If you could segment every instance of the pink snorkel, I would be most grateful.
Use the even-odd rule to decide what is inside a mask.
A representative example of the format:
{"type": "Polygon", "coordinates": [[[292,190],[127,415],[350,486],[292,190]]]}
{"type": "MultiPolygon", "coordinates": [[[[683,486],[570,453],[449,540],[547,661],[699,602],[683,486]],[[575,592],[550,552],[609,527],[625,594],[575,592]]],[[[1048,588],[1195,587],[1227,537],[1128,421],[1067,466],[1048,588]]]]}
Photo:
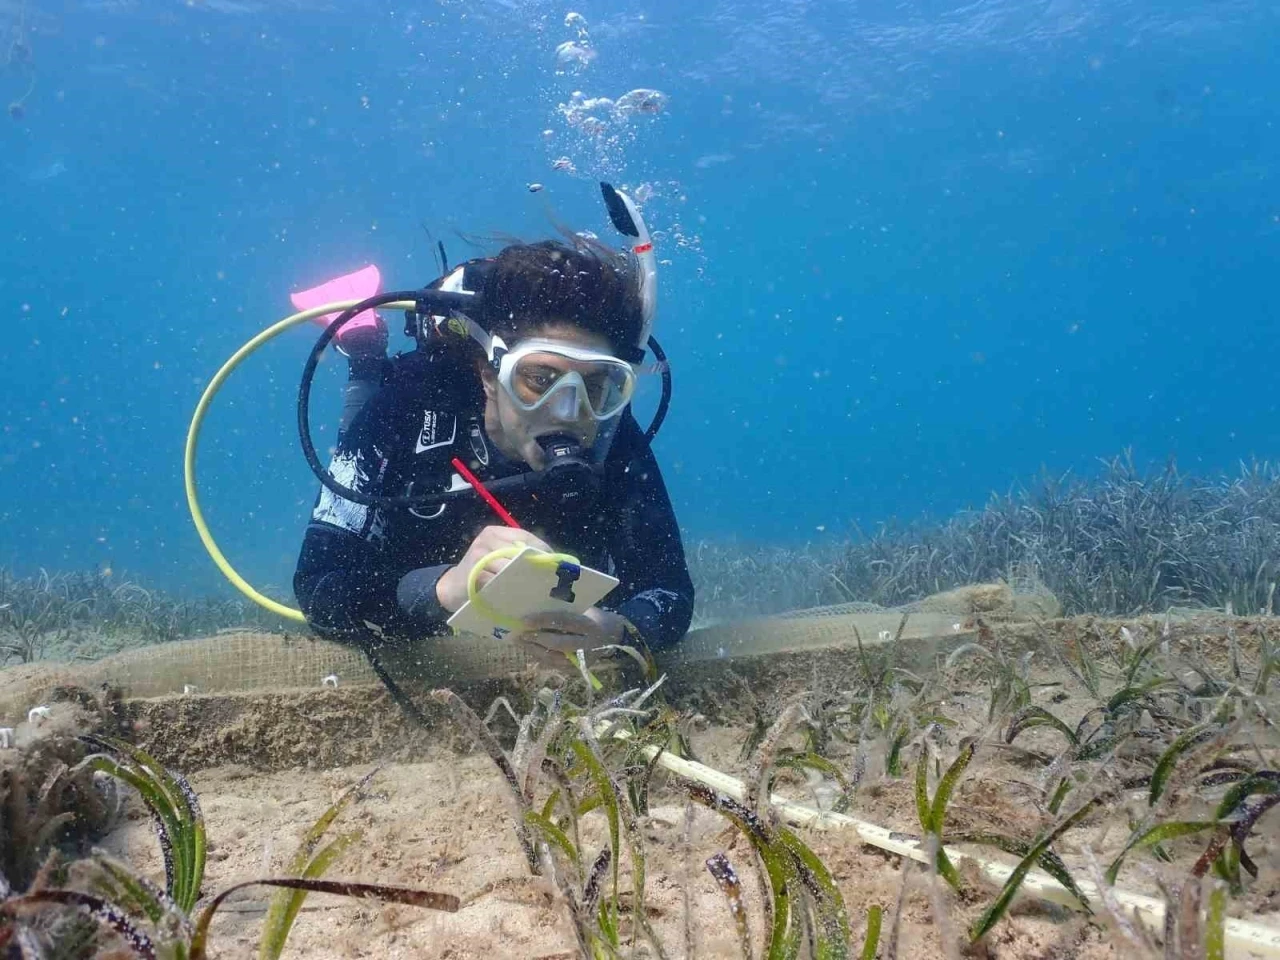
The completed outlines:
{"type": "MultiPolygon", "coordinates": [[[[301,311],[340,301],[361,301],[378,294],[381,287],[381,274],[376,265],[370,265],[359,270],[333,279],[314,287],[290,294],[293,305],[301,311]]],[[[338,349],[345,354],[349,353],[343,344],[372,339],[380,340],[384,350],[387,335],[385,325],[375,310],[367,310],[357,315],[343,326],[336,337],[338,349]]],[[[339,310],[312,319],[324,328],[339,316],[339,310]]]]}

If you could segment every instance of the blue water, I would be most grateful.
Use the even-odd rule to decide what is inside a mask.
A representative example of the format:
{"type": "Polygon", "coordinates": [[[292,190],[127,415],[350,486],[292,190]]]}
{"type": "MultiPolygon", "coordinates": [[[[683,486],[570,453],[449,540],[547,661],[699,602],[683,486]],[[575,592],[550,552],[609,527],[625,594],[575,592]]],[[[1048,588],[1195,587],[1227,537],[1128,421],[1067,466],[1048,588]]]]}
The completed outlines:
{"type": "MultiPolygon", "coordinates": [[[[403,6],[300,0],[0,1],[0,96],[22,104],[0,127],[0,307],[4,321],[0,402],[0,563],[20,570],[111,567],[196,594],[224,589],[187,519],[180,466],[185,427],[205,382],[241,343],[288,311],[288,291],[376,261],[393,287],[419,286],[437,276],[430,237],[444,240],[454,261],[475,253],[460,234],[547,235],[551,216],[611,238],[594,180],[654,191],[644,206],[663,258],[658,336],[673,359],[677,394],[657,451],[688,538],[817,543],[894,518],[944,517],[1046,470],[1087,472],[1128,446],[1141,463],[1173,457],[1189,472],[1232,470],[1240,459],[1276,457],[1276,284],[1280,247],[1280,8],[1266,1],[1109,0],[868,2],[450,2],[403,6]],[[631,88],[657,88],[669,98],[661,114],[613,121],[600,139],[571,126],[557,107],[574,91],[615,98],[631,88]],[[558,69],[556,47],[579,36],[564,20],[571,8],[583,14],[594,59],[576,69],[558,69]]],[[[236,373],[209,419],[200,458],[204,505],[227,554],[256,582],[287,585],[314,489],[293,433],[296,382],[314,330],[277,339],[236,373]]],[[[338,364],[317,381],[316,432],[336,416],[338,364]]]]}

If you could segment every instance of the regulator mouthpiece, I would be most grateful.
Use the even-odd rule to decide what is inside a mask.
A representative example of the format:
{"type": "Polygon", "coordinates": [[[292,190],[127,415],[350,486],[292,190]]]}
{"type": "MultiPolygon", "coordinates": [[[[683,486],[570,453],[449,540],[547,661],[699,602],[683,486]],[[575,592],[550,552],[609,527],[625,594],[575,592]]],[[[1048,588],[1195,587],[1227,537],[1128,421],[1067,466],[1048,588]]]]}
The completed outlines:
{"type": "Polygon", "coordinates": [[[553,433],[536,438],[537,442],[543,451],[546,461],[538,479],[538,487],[562,503],[568,504],[596,496],[600,491],[600,478],[597,470],[593,468],[589,452],[576,437],[567,433],[553,433]]]}

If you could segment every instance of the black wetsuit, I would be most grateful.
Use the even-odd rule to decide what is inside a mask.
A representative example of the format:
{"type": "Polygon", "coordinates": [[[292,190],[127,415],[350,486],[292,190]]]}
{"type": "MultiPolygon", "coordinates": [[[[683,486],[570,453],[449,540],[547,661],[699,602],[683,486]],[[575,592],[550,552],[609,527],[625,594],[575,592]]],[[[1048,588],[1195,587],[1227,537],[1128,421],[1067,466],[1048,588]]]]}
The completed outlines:
{"type": "MultiPolygon", "coordinates": [[[[375,635],[365,622],[376,624],[385,639],[406,642],[447,634],[447,614],[434,592],[438,578],[460,560],[481,528],[502,522],[477,495],[423,508],[366,508],[322,488],[304,539],[294,581],[296,595],[311,627],[328,638],[368,647],[375,635]]],[[[687,631],[693,611],[693,590],[676,521],[658,466],[638,424],[627,410],[610,449],[601,494],[592,502],[567,508],[531,493],[500,498],[522,527],[587,565],[617,577],[620,583],[599,605],[627,617],[651,650],[674,645],[687,631]]],[[[500,454],[483,430],[484,397],[477,373],[449,350],[434,354],[418,351],[387,361],[384,382],[341,434],[329,472],[345,486],[370,495],[390,496],[442,491],[459,484],[450,460],[457,456],[485,481],[530,470],[500,454]]]]}

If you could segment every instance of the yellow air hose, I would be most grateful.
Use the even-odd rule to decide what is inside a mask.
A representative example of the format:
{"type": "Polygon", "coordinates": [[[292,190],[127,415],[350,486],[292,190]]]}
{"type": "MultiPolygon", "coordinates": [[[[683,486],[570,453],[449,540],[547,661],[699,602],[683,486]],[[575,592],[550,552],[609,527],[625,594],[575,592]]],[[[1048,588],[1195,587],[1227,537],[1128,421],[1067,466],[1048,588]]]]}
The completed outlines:
{"type": "MultiPolygon", "coordinates": [[[[295,313],[277,322],[248,341],[223,364],[205,389],[196,407],[188,430],[184,453],[184,482],[187,502],[193,523],[206,550],[219,570],[241,593],[264,608],[282,617],[301,623],[306,622],[302,611],[276,601],[257,590],[236,571],[214,540],[199,503],[196,478],[196,459],[200,434],[206,414],[216,394],[234,370],[256,350],[285,331],[314,318],[347,310],[362,301],[350,300],[330,303],[295,313]]],[[[520,621],[495,609],[480,598],[477,583],[480,572],[493,559],[516,556],[523,548],[517,545],[499,549],[483,557],[472,569],[468,578],[468,597],[481,613],[508,629],[519,629],[520,621]]],[[[535,564],[557,567],[562,561],[578,565],[578,560],[568,555],[552,553],[530,557],[535,564]]],[[[382,310],[409,310],[417,307],[413,301],[393,301],[379,306],[382,310]]],[[[599,682],[591,676],[593,686],[599,682]]]]}
{"type": "MultiPolygon", "coordinates": [[[[243,345],[219,370],[205,389],[197,405],[188,430],[184,454],[184,484],[189,511],[202,543],[219,570],[242,594],[273,613],[296,622],[305,622],[304,614],[299,610],[276,601],[259,592],[236,571],[214,540],[199,504],[195,469],[199,438],[204,419],[214,397],[232,372],[250,355],[263,345],[292,327],[317,317],[344,311],[362,301],[338,301],[292,314],[264,330],[243,345]]],[[[410,301],[395,301],[380,305],[380,310],[413,310],[416,305],[410,301]]]]}

